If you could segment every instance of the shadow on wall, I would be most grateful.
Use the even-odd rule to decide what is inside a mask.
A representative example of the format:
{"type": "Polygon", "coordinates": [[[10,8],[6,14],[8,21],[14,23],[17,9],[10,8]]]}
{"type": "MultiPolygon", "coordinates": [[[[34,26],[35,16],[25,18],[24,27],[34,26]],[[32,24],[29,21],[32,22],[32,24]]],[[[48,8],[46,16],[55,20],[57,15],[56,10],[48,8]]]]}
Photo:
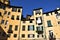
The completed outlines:
{"type": "Polygon", "coordinates": [[[0,40],[7,40],[8,36],[7,38],[7,35],[1,27],[0,25],[0,40]]]}

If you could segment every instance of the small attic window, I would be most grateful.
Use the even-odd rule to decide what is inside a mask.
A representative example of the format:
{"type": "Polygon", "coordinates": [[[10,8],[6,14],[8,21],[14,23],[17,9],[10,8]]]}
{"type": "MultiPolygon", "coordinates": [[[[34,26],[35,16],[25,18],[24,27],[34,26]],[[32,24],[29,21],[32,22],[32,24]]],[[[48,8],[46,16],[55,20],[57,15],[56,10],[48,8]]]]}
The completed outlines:
{"type": "Polygon", "coordinates": [[[18,12],[20,12],[20,9],[18,9],[18,12]]]}
{"type": "Polygon", "coordinates": [[[36,16],[38,13],[40,15],[41,14],[40,10],[36,10],[35,14],[36,12],[36,16]]]}
{"type": "Polygon", "coordinates": [[[49,16],[48,12],[46,15],[47,16],[49,16]]]}
{"type": "Polygon", "coordinates": [[[40,16],[41,12],[37,12],[36,15],[39,14],[40,16]]]}
{"type": "Polygon", "coordinates": [[[17,8],[12,8],[13,13],[14,12],[17,12],[17,8]]]}

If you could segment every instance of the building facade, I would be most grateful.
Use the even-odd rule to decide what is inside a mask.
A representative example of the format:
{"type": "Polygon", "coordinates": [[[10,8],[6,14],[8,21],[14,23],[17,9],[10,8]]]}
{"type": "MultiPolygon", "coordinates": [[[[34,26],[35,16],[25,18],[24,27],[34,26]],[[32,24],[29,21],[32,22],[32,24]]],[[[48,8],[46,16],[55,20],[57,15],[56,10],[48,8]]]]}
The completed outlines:
{"type": "Polygon", "coordinates": [[[0,35],[1,33],[0,38],[1,40],[56,40],[60,40],[60,29],[59,31],[60,27],[60,9],[58,8],[52,11],[44,13],[43,12],[42,8],[35,9],[33,10],[33,14],[31,15],[27,15],[26,18],[23,17],[22,12],[23,8],[22,7],[12,6],[10,5],[10,1],[8,0],[0,0],[0,35]],[[3,36],[2,39],[1,39],[1,35],[2,37],[3,36]],[[3,31],[3,32],[2,33],[2,31],[3,31]],[[5,38],[6,39],[4,39],[4,38],[5,38]],[[3,35],[2,35],[2,34],[3,34],[3,35]]]}

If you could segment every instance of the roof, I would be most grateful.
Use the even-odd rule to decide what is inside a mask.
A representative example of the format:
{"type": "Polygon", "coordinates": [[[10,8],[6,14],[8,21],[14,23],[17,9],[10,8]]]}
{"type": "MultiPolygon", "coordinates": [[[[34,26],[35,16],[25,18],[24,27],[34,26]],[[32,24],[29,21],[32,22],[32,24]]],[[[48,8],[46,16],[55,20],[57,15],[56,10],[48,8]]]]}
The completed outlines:
{"type": "Polygon", "coordinates": [[[1,2],[0,3],[1,4],[2,4],[8,7],[14,8],[12,7],[17,8],[23,8],[21,6],[17,6],[7,5],[1,2]]]}
{"type": "Polygon", "coordinates": [[[55,10],[43,13],[44,14],[55,12],[59,11],[60,9],[57,10],[56,8],[55,10]]]}
{"type": "Polygon", "coordinates": [[[33,9],[33,11],[43,9],[41,8],[35,8],[37,9],[33,9]]]}

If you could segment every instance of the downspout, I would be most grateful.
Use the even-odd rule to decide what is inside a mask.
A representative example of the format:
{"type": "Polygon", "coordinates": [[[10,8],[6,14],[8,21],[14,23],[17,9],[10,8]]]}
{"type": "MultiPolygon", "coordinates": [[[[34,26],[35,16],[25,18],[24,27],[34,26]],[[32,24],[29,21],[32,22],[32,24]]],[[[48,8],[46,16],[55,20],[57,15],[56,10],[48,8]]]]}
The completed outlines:
{"type": "MultiPolygon", "coordinates": [[[[20,19],[19,30],[18,40],[20,40],[20,35],[21,23],[21,17],[20,19]]],[[[21,12],[22,13],[22,9],[21,12]]],[[[21,15],[22,15],[23,14],[21,14],[21,15]]]]}

